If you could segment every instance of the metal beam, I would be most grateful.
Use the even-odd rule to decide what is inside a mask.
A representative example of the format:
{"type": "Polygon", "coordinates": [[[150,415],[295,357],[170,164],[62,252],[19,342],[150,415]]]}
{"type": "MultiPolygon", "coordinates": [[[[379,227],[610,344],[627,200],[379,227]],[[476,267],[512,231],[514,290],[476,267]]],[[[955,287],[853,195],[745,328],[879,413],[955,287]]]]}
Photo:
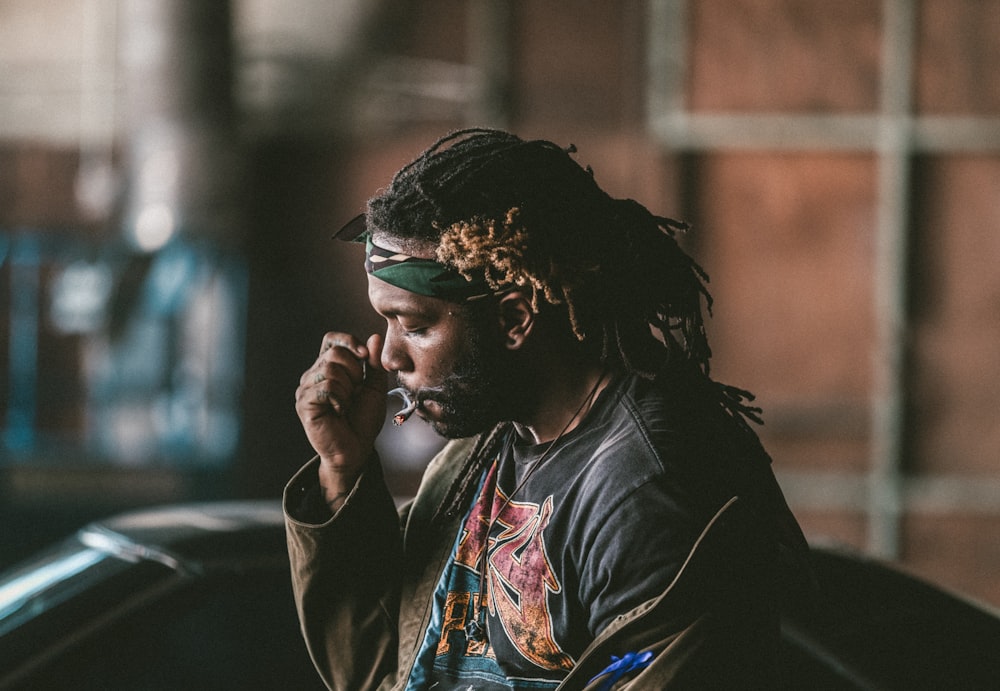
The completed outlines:
{"type": "Polygon", "coordinates": [[[883,66],[881,90],[881,115],[878,133],[878,197],[874,273],[875,338],[872,437],[869,469],[870,493],[868,548],[876,555],[891,559],[899,556],[900,522],[903,511],[902,475],[905,432],[906,366],[909,327],[906,300],[909,281],[908,260],[908,216],[910,181],[911,140],[908,116],[911,110],[912,58],[915,27],[915,6],[908,0],[885,0],[883,7],[883,66]]]}
{"type": "MultiPolygon", "coordinates": [[[[915,152],[943,153],[954,152],[1000,152],[1000,118],[933,116],[916,117],[879,114],[834,114],[822,115],[783,113],[763,113],[757,114],[668,112],[652,111],[648,124],[649,129],[667,150],[684,151],[765,150],[786,151],[813,151],[818,150],[876,152],[883,144],[884,128],[891,120],[893,130],[908,132],[906,148],[915,152]]],[[[659,103],[661,99],[650,96],[649,103],[659,103]]]]}
{"type": "MultiPolygon", "coordinates": [[[[909,513],[953,515],[957,514],[995,516],[1000,515],[1000,477],[983,474],[940,474],[904,477],[900,481],[901,502],[909,513]]],[[[811,511],[839,511],[851,513],[867,514],[872,500],[871,487],[867,473],[837,470],[819,471],[808,471],[789,469],[776,469],[778,480],[790,505],[796,510],[811,511]]]]}

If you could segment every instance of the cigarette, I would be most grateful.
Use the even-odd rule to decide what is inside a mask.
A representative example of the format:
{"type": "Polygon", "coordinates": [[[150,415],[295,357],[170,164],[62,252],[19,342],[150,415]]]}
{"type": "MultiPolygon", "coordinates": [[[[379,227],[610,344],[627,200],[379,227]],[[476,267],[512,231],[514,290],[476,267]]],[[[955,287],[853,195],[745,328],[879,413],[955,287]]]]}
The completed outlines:
{"type": "Polygon", "coordinates": [[[397,412],[393,417],[393,421],[396,426],[402,425],[415,411],[417,407],[417,402],[411,398],[408,392],[404,388],[400,387],[387,392],[389,396],[394,395],[401,397],[404,407],[397,412]]]}

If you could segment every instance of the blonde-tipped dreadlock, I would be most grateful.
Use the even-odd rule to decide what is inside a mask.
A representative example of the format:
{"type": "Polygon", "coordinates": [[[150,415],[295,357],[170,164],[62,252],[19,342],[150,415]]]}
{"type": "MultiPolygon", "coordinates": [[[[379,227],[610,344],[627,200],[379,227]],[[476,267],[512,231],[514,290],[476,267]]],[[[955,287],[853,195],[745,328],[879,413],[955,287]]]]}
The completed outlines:
{"type": "Polygon", "coordinates": [[[510,208],[500,223],[493,219],[474,219],[454,223],[442,233],[437,253],[437,260],[454,268],[467,277],[482,272],[488,285],[495,291],[516,287],[530,290],[532,297],[532,308],[538,312],[540,297],[552,305],[565,304],[574,335],[582,342],[586,334],[576,315],[573,287],[585,283],[587,273],[595,271],[597,266],[564,266],[562,271],[556,272],[551,260],[534,254],[527,229],[518,222],[519,208],[510,208]]]}

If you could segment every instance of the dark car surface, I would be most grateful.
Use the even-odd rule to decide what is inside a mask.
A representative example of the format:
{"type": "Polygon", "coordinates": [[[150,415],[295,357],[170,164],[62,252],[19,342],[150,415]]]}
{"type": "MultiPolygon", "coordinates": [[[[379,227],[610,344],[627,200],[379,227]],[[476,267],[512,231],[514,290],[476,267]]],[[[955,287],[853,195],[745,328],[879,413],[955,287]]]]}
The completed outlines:
{"type": "Polygon", "coordinates": [[[281,512],[277,502],[243,502],[171,507],[130,513],[91,525],[0,578],[0,689],[324,689],[310,662],[298,628],[292,596],[281,512]]]}
{"type": "MultiPolygon", "coordinates": [[[[282,516],[278,502],[233,502],[170,507],[130,513],[91,525],[0,578],[0,689],[213,689],[322,689],[300,636],[292,598],[282,516]]],[[[788,688],[796,691],[885,690],[990,690],[1000,688],[1000,616],[883,564],[851,553],[816,548],[811,555],[817,586],[815,597],[790,607],[782,623],[788,688]]]]}
{"type": "Polygon", "coordinates": [[[1000,689],[1000,612],[948,592],[879,561],[847,552],[813,547],[811,557],[817,588],[813,600],[797,604],[786,612],[783,623],[783,636],[791,689],[813,690],[946,691],[988,691],[1000,689]]]}

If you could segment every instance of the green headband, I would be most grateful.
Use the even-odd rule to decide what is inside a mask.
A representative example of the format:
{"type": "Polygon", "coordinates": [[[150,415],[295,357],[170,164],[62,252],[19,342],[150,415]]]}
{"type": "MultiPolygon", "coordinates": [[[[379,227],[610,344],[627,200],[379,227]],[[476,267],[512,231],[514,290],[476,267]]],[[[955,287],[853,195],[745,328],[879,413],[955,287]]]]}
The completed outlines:
{"type": "Polygon", "coordinates": [[[366,255],[365,268],[368,273],[392,285],[417,294],[458,302],[481,298],[493,292],[482,275],[469,278],[454,269],[434,260],[416,257],[384,248],[374,244],[370,233],[365,233],[363,237],[366,244],[366,255]]]}

